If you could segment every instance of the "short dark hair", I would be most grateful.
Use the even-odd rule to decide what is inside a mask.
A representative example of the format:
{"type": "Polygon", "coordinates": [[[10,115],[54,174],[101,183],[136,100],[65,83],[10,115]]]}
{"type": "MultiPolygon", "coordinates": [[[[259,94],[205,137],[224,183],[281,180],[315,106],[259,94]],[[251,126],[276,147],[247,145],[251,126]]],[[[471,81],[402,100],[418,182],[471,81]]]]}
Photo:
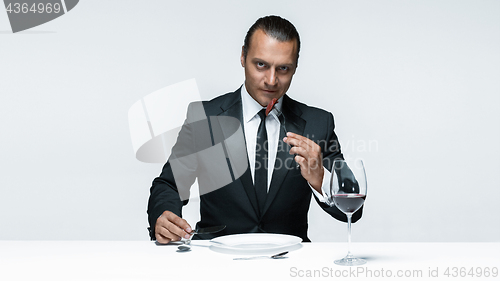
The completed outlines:
{"type": "Polygon", "coordinates": [[[261,17],[251,26],[246,35],[244,41],[243,51],[244,59],[246,59],[250,45],[251,38],[257,29],[261,29],[265,34],[282,42],[290,41],[295,39],[297,43],[297,51],[296,64],[298,64],[298,60],[300,48],[300,38],[298,33],[295,27],[292,23],[285,19],[274,15],[269,16],[261,17]]]}

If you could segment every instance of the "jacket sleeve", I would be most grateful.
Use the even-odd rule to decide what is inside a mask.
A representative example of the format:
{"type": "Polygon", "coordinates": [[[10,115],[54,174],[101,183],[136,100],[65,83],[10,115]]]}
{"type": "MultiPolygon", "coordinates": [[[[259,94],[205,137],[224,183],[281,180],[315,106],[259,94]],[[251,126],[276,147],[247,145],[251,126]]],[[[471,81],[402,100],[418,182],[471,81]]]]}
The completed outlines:
{"type": "Polygon", "coordinates": [[[147,209],[149,225],[149,234],[151,239],[155,241],[155,226],[157,218],[165,211],[170,211],[182,218],[182,206],[187,204],[190,193],[190,189],[197,176],[196,143],[196,139],[194,135],[196,131],[196,126],[200,126],[200,120],[204,119],[199,117],[200,104],[191,103],[189,107],[186,120],[179,133],[176,143],[172,149],[171,154],[159,177],[155,178],[150,189],[150,195],[147,209]]]}

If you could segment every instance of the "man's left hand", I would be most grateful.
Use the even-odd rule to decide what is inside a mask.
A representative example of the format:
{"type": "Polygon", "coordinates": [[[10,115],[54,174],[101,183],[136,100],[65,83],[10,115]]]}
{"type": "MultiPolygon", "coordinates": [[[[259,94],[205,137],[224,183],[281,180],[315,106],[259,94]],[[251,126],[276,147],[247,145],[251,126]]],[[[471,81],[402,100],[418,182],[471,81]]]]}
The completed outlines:
{"type": "Polygon", "coordinates": [[[282,140],[286,143],[292,146],[289,153],[296,155],[294,159],[300,166],[302,176],[303,176],[315,190],[321,193],[321,188],[324,174],[321,147],[313,141],[300,135],[294,133],[288,132],[286,137],[282,140]]]}

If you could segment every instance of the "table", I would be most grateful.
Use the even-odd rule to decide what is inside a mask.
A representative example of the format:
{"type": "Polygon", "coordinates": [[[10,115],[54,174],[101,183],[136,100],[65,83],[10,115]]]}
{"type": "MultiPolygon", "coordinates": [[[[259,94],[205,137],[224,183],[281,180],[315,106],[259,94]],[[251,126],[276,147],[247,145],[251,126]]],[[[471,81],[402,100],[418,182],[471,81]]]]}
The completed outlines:
{"type": "Polygon", "coordinates": [[[169,280],[198,280],[202,277],[211,277],[206,280],[216,280],[214,277],[221,277],[217,280],[291,280],[302,279],[338,280],[351,279],[361,280],[386,279],[401,280],[440,280],[448,278],[462,280],[500,280],[500,243],[352,243],[352,251],[356,256],[366,258],[367,264],[357,267],[346,267],[334,265],[333,260],[344,257],[347,250],[347,243],[302,243],[289,252],[286,259],[276,260],[232,260],[239,255],[216,252],[209,245],[209,241],[192,241],[193,247],[191,252],[177,253],[177,246],[173,244],[160,246],[151,241],[0,241],[0,280],[169,280]],[[480,271],[483,277],[476,276],[480,271]],[[484,276],[488,270],[489,278],[484,276]],[[497,274],[493,278],[495,267],[497,274]]]}

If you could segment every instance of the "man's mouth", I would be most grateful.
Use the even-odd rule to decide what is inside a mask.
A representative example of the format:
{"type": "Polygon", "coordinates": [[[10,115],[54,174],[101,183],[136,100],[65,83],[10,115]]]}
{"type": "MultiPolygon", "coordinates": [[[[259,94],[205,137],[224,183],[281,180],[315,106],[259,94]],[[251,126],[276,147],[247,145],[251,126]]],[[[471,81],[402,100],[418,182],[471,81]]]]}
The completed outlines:
{"type": "Polygon", "coordinates": [[[277,91],[276,90],[272,90],[262,89],[263,92],[270,93],[276,93],[277,91]]]}

